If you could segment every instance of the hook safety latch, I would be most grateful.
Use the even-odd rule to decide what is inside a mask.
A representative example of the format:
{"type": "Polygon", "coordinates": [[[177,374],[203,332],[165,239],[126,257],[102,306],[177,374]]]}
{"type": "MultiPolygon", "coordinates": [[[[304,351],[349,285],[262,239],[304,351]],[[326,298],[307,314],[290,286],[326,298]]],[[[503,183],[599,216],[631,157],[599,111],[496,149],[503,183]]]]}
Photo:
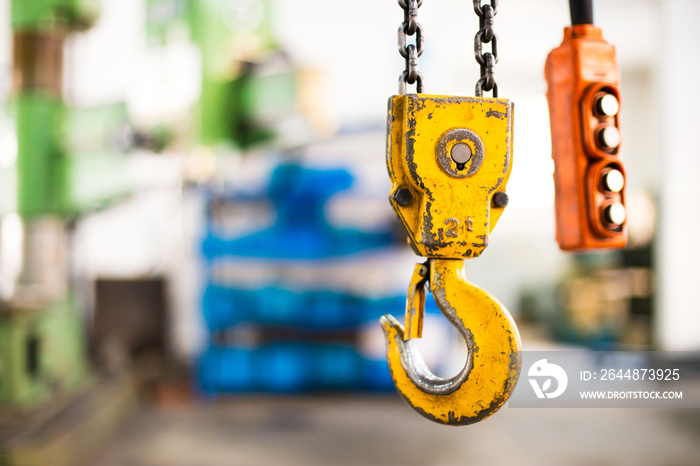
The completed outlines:
{"type": "Polygon", "coordinates": [[[429,260],[424,263],[416,264],[409,285],[406,302],[405,327],[404,339],[407,341],[416,338],[421,338],[423,325],[425,302],[425,286],[429,279],[429,260]]]}

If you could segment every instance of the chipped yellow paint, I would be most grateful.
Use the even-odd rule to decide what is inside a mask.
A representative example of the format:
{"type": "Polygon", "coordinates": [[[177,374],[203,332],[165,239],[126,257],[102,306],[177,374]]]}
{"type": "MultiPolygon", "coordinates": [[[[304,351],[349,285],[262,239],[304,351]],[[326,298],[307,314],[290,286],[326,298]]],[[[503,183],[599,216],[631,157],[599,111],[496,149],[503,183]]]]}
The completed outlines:
{"type": "MultiPolygon", "coordinates": [[[[392,183],[390,202],[409,233],[409,240],[416,253],[426,257],[456,258],[478,257],[488,244],[488,235],[495,225],[504,209],[492,205],[493,194],[504,190],[511,172],[512,146],[512,104],[509,100],[471,97],[450,97],[411,94],[393,96],[389,101],[387,148],[387,166],[392,183]],[[457,129],[466,129],[477,135],[484,147],[483,161],[473,173],[467,176],[476,157],[472,158],[463,171],[457,171],[457,165],[448,157],[451,169],[457,176],[447,172],[438,162],[438,150],[441,139],[449,132],[457,129]],[[407,205],[401,205],[393,198],[398,189],[408,189],[413,197],[407,205]]],[[[467,143],[474,153],[474,142],[467,139],[457,139],[447,143],[445,149],[448,155],[452,146],[459,142],[467,143]]]]}
{"type": "Polygon", "coordinates": [[[428,257],[427,267],[432,292],[441,311],[462,334],[468,346],[467,363],[462,371],[451,379],[442,379],[432,374],[409,340],[421,336],[425,292],[423,285],[428,277],[418,264],[407,295],[406,330],[390,315],[382,316],[381,323],[386,337],[389,366],[397,390],[414,409],[428,419],[450,425],[463,425],[477,422],[494,413],[505,403],[516,385],[520,371],[520,340],[516,326],[507,310],[487,292],[469,283],[463,274],[464,259],[478,257],[488,245],[488,237],[505,208],[493,205],[494,194],[505,191],[512,165],[513,105],[509,100],[469,97],[449,97],[411,94],[394,96],[389,100],[387,131],[387,167],[392,183],[390,202],[408,232],[409,242],[417,254],[428,257]],[[467,143],[473,155],[462,167],[450,157],[452,147],[459,143],[467,143]]]}
{"type": "Polygon", "coordinates": [[[446,316],[456,324],[467,330],[467,345],[469,349],[467,360],[468,379],[449,394],[433,394],[424,392],[409,376],[410,368],[405,367],[405,350],[408,343],[404,341],[404,329],[391,315],[384,316],[381,322],[387,341],[387,352],[391,375],[398,392],[418,412],[427,418],[437,422],[452,425],[463,425],[475,423],[493,414],[505,403],[515,387],[519,376],[521,363],[521,344],[516,325],[507,310],[487,292],[469,283],[463,273],[464,260],[432,259],[430,263],[430,275],[431,289],[438,305],[446,316]]]}

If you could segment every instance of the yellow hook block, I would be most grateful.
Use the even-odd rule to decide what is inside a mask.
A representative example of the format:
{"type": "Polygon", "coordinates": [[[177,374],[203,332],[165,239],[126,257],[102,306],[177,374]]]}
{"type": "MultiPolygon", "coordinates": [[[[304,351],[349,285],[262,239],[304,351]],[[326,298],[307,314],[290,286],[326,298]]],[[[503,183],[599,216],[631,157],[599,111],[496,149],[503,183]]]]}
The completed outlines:
{"type": "Polygon", "coordinates": [[[471,424],[491,415],[504,404],[514,389],[520,373],[520,340],[516,326],[507,310],[487,292],[469,283],[463,274],[464,259],[478,257],[488,245],[488,237],[509,201],[505,189],[512,167],[512,102],[501,99],[412,95],[393,96],[389,101],[387,148],[387,166],[392,183],[390,202],[407,230],[410,244],[416,253],[430,259],[424,264],[417,264],[407,293],[406,330],[390,315],[382,316],[381,323],[386,336],[389,367],[398,392],[418,412],[432,421],[453,425],[471,424]],[[468,348],[467,363],[455,377],[442,379],[431,372],[410,340],[421,336],[427,281],[441,311],[463,336],[468,348]]]}
{"type": "Polygon", "coordinates": [[[513,106],[509,100],[472,97],[451,97],[410,94],[393,96],[389,101],[387,149],[387,166],[392,183],[390,202],[409,233],[410,243],[417,254],[426,257],[465,258],[478,257],[488,244],[488,235],[495,225],[507,203],[505,188],[511,169],[512,120],[513,106]]]}

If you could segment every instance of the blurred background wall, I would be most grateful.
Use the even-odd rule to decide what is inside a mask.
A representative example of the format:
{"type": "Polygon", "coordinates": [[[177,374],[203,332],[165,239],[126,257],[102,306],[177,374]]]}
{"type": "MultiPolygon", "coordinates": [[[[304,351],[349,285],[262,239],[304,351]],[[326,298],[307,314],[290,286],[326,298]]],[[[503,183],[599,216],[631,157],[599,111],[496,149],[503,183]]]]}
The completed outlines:
{"type": "MultiPolygon", "coordinates": [[[[696,197],[692,175],[698,149],[691,139],[697,118],[692,111],[697,102],[694,28],[683,23],[697,16],[699,6],[693,1],[620,0],[596,3],[595,15],[606,39],[617,46],[622,78],[624,158],[628,173],[632,241],[648,241],[649,231],[656,227],[655,269],[657,273],[653,337],[655,347],[670,349],[696,349],[700,343],[690,330],[699,322],[691,281],[696,261],[697,216],[688,201],[696,197]]],[[[566,1],[534,0],[526,2],[504,1],[497,22],[501,58],[497,71],[502,94],[516,102],[515,164],[509,190],[512,203],[483,258],[467,264],[473,281],[489,290],[517,313],[522,289],[554,281],[567,269],[567,256],[558,251],[553,240],[553,194],[548,123],[542,66],[548,51],[558,43],[569,16],[566,1]]],[[[383,167],[383,125],[387,97],[396,92],[396,78],[403,62],[395,49],[397,14],[395,2],[359,1],[344,9],[333,2],[276,0],[272,7],[275,38],[297,66],[315,69],[322,78],[313,91],[323,123],[331,130],[369,134],[363,153],[338,158],[337,163],[351,166],[375,196],[387,191],[388,184],[383,167]]],[[[171,328],[176,352],[193,355],[201,341],[198,318],[191,310],[197,304],[197,263],[192,244],[197,234],[197,202],[184,200],[178,194],[185,163],[181,157],[144,157],[129,162],[132,174],[148,186],[137,206],[119,207],[83,221],[75,253],[78,265],[91,275],[128,276],[164,271],[177,284],[169,297],[176,313],[171,328]]],[[[185,31],[160,47],[148,43],[146,2],[103,0],[101,17],[93,28],[69,39],[65,85],[68,102],[83,106],[125,99],[134,121],[148,123],[190,110],[198,99],[200,55],[185,31]]],[[[426,51],[419,61],[430,93],[470,95],[478,73],[471,47],[475,19],[468,1],[440,0],[421,7],[421,21],[426,31],[426,51]]],[[[8,2],[2,1],[1,90],[9,93],[10,52],[8,2]]],[[[4,122],[3,160],[11,162],[12,142],[9,123],[4,122]]],[[[391,216],[387,205],[383,214],[391,216]]]]}
{"type": "MultiPolygon", "coordinates": [[[[80,316],[71,328],[86,332],[87,342],[74,338],[78,360],[90,353],[80,380],[133,372],[147,379],[174,370],[195,393],[301,390],[293,382],[311,345],[344,344],[316,359],[332,383],[319,389],[393,390],[384,360],[385,343],[376,320],[381,313],[403,314],[403,300],[416,260],[387,200],[390,185],[385,166],[386,106],[405,64],[395,44],[402,13],[395,0],[342,2],[307,0],[95,0],[100,12],[88,29],[84,24],[64,37],[60,122],[17,135],[38,121],[17,118],[16,73],[13,69],[11,5],[30,5],[16,0],[0,0],[0,287],[0,311],[15,317],[15,298],[27,261],[30,232],[16,180],[18,154],[28,142],[52,140],[59,155],[77,163],[101,144],[121,147],[114,168],[93,172],[86,168],[74,191],[85,202],[74,209],[46,212],[54,221],[36,228],[65,253],[71,292],[61,295],[80,316]],[[355,368],[351,353],[369,361],[371,388],[345,377],[355,368]],[[245,378],[255,365],[289,378],[257,385],[245,378]],[[135,359],[158,347],[161,367],[135,359]],[[292,315],[290,309],[309,302],[317,314],[292,315]],[[120,195],[106,195],[109,182],[120,186],[120,195]]],[[[590,254],[563,254],[555,243],[553,167],[543,65],[549,51],[561,43],[563,30],[570,22],[566,0],[501,0],[496,22],[500,60],[495,70],[501,96],[515,102],[514,165],[508,188],[510,202],[482,257],[466,262],[466,277],[498,298],[512,312],[523,333],[525,349],[580,346],[589,348],[700,351],[700,307],[694,293],[700,254],[700,216],[692,201],[700,197],[700,150],[695,138],[700,122],[699,2],[692,0],[612,0],[595,2],[595,19],[605,39],[616,46],[621,75],[622,158],[626,169],[629,245],[625,251],[590,254]]],[[[429,94],[471,96],[480,71],[472,50],[478,23],[470,1],[427,0],[418,12],[425,32],[425,50],[418,62],[429,94]]],[[[425,336],[419,344],[431,368],[440,374],[455,373],[464,363],[464,341],[429,302],[425,336]]],[[[48,375],[29,410],[62,404],[51,397],[58,383],[48,375]]],[[[23,348],[30,355],[44,350],[33,336],[23,348]]],[[[89,5],[91,0],[54,0],[58,3],[89,5]]],[[[179,398],[166,389],[158,396],[179,398]]]]}

